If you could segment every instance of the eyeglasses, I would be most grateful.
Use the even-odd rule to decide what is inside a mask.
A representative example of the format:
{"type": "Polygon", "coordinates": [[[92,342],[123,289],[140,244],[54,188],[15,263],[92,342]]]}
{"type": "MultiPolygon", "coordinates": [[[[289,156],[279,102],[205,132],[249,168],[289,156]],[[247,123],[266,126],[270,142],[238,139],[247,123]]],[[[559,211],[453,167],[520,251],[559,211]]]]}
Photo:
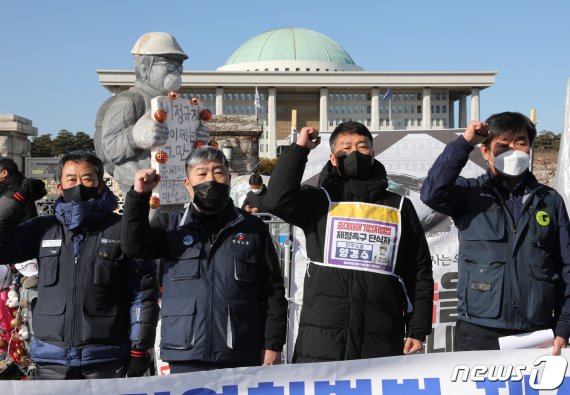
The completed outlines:
{"type": "Polygon", "coordinates": [[[177,70],[181,73],[183,72],[183,65],[181,64],[173,63],[169,61],[162,61],[158,62],[153,63],[159,65],[164,65],[167,71],[170,72],[177,70]]]}

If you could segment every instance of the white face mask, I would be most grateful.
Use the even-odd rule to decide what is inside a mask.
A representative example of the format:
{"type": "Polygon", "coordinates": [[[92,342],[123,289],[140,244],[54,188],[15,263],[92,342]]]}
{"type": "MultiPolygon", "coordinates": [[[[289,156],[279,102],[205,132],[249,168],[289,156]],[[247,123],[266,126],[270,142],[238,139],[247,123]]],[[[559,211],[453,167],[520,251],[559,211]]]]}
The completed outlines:
{"type": "Polygon", "coordinates": [[[525,152],[518,150],[509,150],[495,157],[494,158],[494,166],[497,170],[500,173],[507,176],[514,177],[520,176],[522,174],[528,169],[530,160],[530,155],[525,152]]]}
{"type": "Polygon", "coordinates": [[[251,189],[251,191],[255,194],[260,194],[262,191],[262,189],[251,189]]]}

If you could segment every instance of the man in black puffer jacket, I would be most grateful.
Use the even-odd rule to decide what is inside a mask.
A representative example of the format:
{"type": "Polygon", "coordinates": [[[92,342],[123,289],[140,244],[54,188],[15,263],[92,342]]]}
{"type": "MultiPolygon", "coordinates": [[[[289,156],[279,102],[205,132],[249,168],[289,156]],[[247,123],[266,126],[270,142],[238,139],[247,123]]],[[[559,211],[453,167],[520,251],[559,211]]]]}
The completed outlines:
{"type": "Polygon", "coordinates": [[[297,142],[281,156],[272,174],[265,203],[270,212],[303,229],[306,237],[309,263],[305,279],[303,303],[293,362],[333,361],[398,355],[420,351],[426,335],[430,333],[433,298],[433,280],[430,254],[424,233],[412,203],[406,198],[386,190],[388,183],[384,166],[374,159],[371,134],[365,126],[356,122],[345,122],[336,128],[330,136],[331,153],[330,160],[322,171],[319,183],[321,188],[301,187],[301,181],[309,152],[321,142],[317,131],[311,128],[303,128],[299,133],[297,142]]]}
{"type": "Polygon", "coordinates": [[[54,215],[37,217],[16,227],[24,215],[24,205],[46,194],[42,181],[26,179],[12,198],[0,197],[0,265],[37,258],[39,271],[38,298],[33,311],[34,336],[30,352],[32,360],[36,365],[36,378],[41,379],[82,379],[113,378],[121,376],[142,376],[149,366],[147,350],[153,346],[158,315],[158,282],[156,276],[156,266],[153,262],[127,258],[122,252],[120,241],[121,217],[115,213],[118,201],[103,181],[103,165],[100,159],[89,153],[77,152],[64,155],[58,166],[58,187],[61,197],[55,201],[54,215]]]}

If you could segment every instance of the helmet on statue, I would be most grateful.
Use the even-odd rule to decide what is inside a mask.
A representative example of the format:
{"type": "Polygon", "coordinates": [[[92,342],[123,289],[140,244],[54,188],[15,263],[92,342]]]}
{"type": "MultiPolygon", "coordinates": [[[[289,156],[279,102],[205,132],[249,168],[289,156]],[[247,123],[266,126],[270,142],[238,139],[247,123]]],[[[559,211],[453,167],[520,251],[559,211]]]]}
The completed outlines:
{"type": "Polygon", "coordinates": [[[156,56],[160,56],[177,58],[181,60],[185,60],[188,59],[187,54],[183,51],[175,38],[168,33],[162,32],[150,32],[142,35],[136,42],[131,50],[132,55],[156,56]]]}

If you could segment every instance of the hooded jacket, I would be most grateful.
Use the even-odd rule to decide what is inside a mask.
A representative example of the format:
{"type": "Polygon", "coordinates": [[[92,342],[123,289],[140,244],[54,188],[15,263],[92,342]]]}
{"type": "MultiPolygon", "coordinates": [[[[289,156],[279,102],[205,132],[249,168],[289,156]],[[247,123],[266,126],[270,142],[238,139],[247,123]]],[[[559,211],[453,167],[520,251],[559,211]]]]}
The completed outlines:
{"type": "MultiPolygon", "coordinates": [[[[0,264],[37,258],[39,271],[38,298],[33,312],[34,336],[31,349],[31,357],[34,362],[54,363],[76,366],[125,360],[132,344],[144,350],[153,346],[158,313],[158,286],[155,263],[126,258],[121,249],[120,238],[120,216],[112,212],[117,207],[117,199],[106,186],[104,192],[95,199],[78,202],[64,202],[60,197],[55,204],[55,215],[37,217],[13,229],[8,238],[5,232],[0,243],[0,264]]],[[[3,202],[11,206],[12,218],[0,217],[0,223],[14,223],[17,216],[24,216],[22,205],[12,198],[3,202]]]]}
{"type": "MultiPolygon", "coordinates": [[[[293,362],[329,361],[368,358],[402,354],[404,336],[422,340],[431,332],[431,320],[433,297],[433,283],[430,254],[422,227],[411,202],[405,197],[401,212],[402,229],[395,273],[402,278],[414,309],[412,313],[406,313],[406,299],[402,286],[395,277],[376,273],[327,267],[309,263],[305,277],[303,303],[293,362]]],[[[364,180],[350,180],[340,176],[330,162],[326,164],[320,175],[319,184],[321,188],[300,185],[309,150],[294,143],[290,149],[281,156],[271,176],[266,201],[268,211],[304,230],[308,257],[313,262],[323,262],[326,226],[329,204],[324,188],[335,202],[347,201],[372,203],[394,207],[398,207],[402,197],[386,190],[388,184],[386,172],[382,163],[375,161],[370,175],[364,180]]]]}

